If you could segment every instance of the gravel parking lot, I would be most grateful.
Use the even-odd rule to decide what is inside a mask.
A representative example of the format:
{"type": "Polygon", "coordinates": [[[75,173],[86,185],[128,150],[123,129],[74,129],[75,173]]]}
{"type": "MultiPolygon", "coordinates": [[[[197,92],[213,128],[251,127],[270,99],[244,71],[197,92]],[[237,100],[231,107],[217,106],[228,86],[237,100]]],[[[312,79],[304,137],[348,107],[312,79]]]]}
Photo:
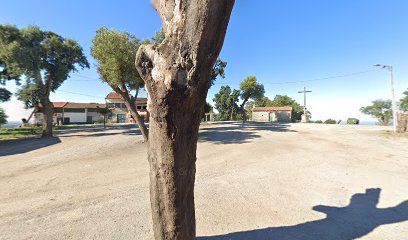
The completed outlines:
{"type": "MultiPolygon", "coordinates": [[[[408,238],[408,137],[391,135],[385,127],[335,125],[250,123],[243,125],[239,123],[216,123],[202,125],[198,149],[196,195],[197,234],[200,240],[257,239],[347,240],[354,239],[402,240],[408,238]]],[[[27,140],[12,143],[0,144],[0,239],[153,239],[152,226],[150,214],[148,164],[146,153],[146,145],[133,125],[122,125],[104,129],[98,126],[76,127],[65,129],[56,138],[27,140]]]]}

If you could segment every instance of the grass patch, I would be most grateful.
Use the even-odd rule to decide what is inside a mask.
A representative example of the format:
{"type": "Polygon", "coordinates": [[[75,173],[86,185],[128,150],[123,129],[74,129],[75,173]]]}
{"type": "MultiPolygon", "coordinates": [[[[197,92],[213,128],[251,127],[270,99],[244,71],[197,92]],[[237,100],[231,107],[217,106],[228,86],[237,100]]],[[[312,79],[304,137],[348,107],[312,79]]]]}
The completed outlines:
{"type": "Polygon", "coordinates": [[[6,140],[15,139],[32,137],[40,135],[42,132],[42,128],[30,127],[23,127],[21,128],[8,128],[0,129],[0,140],[6,140]]]}

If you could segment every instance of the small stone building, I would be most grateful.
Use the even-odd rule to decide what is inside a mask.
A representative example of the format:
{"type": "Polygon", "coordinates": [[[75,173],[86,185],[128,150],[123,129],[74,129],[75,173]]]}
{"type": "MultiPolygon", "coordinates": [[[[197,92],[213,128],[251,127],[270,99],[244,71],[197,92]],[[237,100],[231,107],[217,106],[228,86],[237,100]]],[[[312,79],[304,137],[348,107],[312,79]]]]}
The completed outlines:
{"type": "Polygon", "coordinates": [[[397,131],[400,132],[408,132],[408,112],[399,112],[401,113],[397,113],[397,131]]]}
{"type": "Polygon", "coordinates": [[[285,106],[281,107],[256,107],[252,109],[252,119],[253,121],[266,122],[292,122],[291,118],[293,109],[292,106],[285,106]]]}

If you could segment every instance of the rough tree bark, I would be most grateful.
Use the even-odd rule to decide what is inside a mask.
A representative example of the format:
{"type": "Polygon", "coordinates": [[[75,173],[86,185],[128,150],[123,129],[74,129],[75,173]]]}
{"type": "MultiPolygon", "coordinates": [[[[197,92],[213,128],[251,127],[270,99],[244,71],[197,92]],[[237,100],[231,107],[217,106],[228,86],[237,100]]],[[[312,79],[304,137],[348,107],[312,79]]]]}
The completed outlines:
{"type": "Polygon", "coordinates": [[[242,114],[243,120],[242,118],[243,122],[244,124],[247,120],[247,115],[245,109],[245,104],[247,103],[248,99],[244,99],[244,100],[240,107],[240,110],[242,114]]]}
{"type": "Polygon", "coordinates": [[[48,96],[46,96],[41,99],[41,103],[43,108],[43,118],[44,116],[43,122],[43,126],[42,137],[52,137],[53,133],[52,128],[53,116],[52,118],[53,112],[53,106],[48,96]]]}
{"type": "Polygon", "coordinates": [[[150,165],[150,192],[155,239],[179,239],[186,240],[195,239],[196,227],[195,223],[194,192],[196,152],[199,126],[208,90],[211,85],[211,77],[212,69],[222,47],[234,0],[156,0],[152,3],[161,16],[165,33],[165,39],[159,46],[149,45],[142,45],[139,49],[136,56],[136,67],[145,82],[150,97],[148,106],[151,116],[148,149],[148,157],[150,165]]]}
{"type": "Polygon", "coordinates": [[[44,84],[43,84],[41,75],[39,71],[38,72],[36,78],[37,83],[41,90],[41,96],[40,103],[42,104],[43,110],[43,126],[42,137],[52,137],[53,135],[53,128],[52,130],[53,124],[53,105],[50,100],[49,98],[51,90],[51,86],[52,82],[50,76],[47,77],[44,84]]]}

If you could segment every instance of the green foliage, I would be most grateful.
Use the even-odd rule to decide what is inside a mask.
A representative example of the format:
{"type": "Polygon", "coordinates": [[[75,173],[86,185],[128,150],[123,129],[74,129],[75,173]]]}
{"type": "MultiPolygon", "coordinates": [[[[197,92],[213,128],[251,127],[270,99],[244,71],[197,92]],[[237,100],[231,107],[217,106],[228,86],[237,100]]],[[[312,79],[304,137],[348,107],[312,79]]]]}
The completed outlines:
{"type": "Polygon", "coordinates": [[[4,102],[9,100],[11,98],[12,94],[11,92],[4,88],[1,88],[0,86],[0,102],[4,102]]]}
{"type": "Polygon", "coordinates": [[[240,95],[240,91],[234,89],[233,91],[228,85],[226,86],[222,86],[219,92],[215,94],[215,96],[213,100],[215,103],[215,107],[218,111],[219,113],[217,115],[217,120],[223,121],[228,120],[233,120],[237,119],[237,115],[239,112],[239,107],[237,103],[239,100],[240,95]]]}
{"type": "Polygon", "coordinates": [[[212,105],[210,103],[206,102],[204,106],[204,113],[210,113],[212,109],[212,105]]]}
{"type": "Polygon", "coordinates": [[[134,65],[136,53],[141,43],[141,41],[131,34],[127,32],[120,32],[103,27],[96,31],[96,35],[92,41],[93,45],[91,48],[91,54],[98,62],[98,71],[102,80],[113,88],[122,88],[122,91],[125,91],[124,87],[128,90],[135,90],[143,87],[144,83],[134,65]]]}
{"type": "Polygon", "coordinates": [[[163,27],[160,31],[156,32],[154,36],[153,35],[152,40],[153,44],[157,44],[155,45],[161,44],[164,40],[165,39],[165,35],[163,29],[163,27]]]}
{"type": "Polygon", "coordinates": [[[217,78],[219,76],[224,79],[225,77],[225,69],[227,65],[227,62],[225,61],[223,61],[219,58],[218,57],[214,65],[211,77],[211,86],[214,85],[217,78]]]}
{"type": "Polygon", "coordinates": [[[0,110],[0,128],[2,124],[3,125],[7,123],[7,119],[8,117],[5,112],[1,107],[0,110]]]}
{"type": "Polygon", "coordinates": [[[358,125],[360,122],[360,120],[356,118],[348,118],[347,120],[347,124],[354,125],[358,125]]]}
{"type": "Polygon", "coordinates": [[[255,99],[260,99],[264,97],[265,90],[263,85],[258,83],[256,77],[254,76],[250,76],[240,83],[241,96],[240,94],[240,96],[243,101],[244,99],[244,104],[250,99],[257,100],[255,99]]]}
{"type": "Polygon", "coordinates": [[[17,95],[18,100],[22,101],[24,104],[26,108],[32,108],[36,106],[40,101],[41,97],[41,92],[40,88],[37,84],[29,82],[27,82],[18,90],[16,95],[17,95]]]}
{"type": "Polygon", "coordinates": [[[82,49],[76,41],[62,37],[55,33],[50,31],[43,31],[39,28],[35,26],[30,26],[25,29],[19,29],[11,25],[0,25],[0,63],[2,70],[0,76],[2,82],[13,79],[19,82],[22,77],[25,77],[26,84],[22,87],[24,94],[18,98],[25,102],[26,106],[32,105],[35,99],[26,96],[34,96],[48,97],[50,92],[58,89],[69,76],[71,72],[77,71],[77,66],[84,68],[90,66],[84,55],[82,49]],[[28,94],[30,90],[35,92],[28,94]]]}
{"type": "Polygon", "coordinates": [[[385,100],[387,101],[381,100],[376,100],[372,102],[372,105],[360,108],[360,111],[363,113],[371,116],[378,119],[380,125],[389,125],[391,121],[393,114],[392,108],[391,110],[392,104],[391,100],[385,100]]]}
{"type": "Polygon", "coordinates": [[[339,123],[335,120],[331,119],[327,119],[327,120],[323,122],[326,124],[336,124],[339,123]]]}
{"type": "Polygon", "coordinates": [[[404,97],[400,100],[400,110],[404,111],[408,111],[408,91],[405,91],[403,94],[406,96],[404,97]]]}

